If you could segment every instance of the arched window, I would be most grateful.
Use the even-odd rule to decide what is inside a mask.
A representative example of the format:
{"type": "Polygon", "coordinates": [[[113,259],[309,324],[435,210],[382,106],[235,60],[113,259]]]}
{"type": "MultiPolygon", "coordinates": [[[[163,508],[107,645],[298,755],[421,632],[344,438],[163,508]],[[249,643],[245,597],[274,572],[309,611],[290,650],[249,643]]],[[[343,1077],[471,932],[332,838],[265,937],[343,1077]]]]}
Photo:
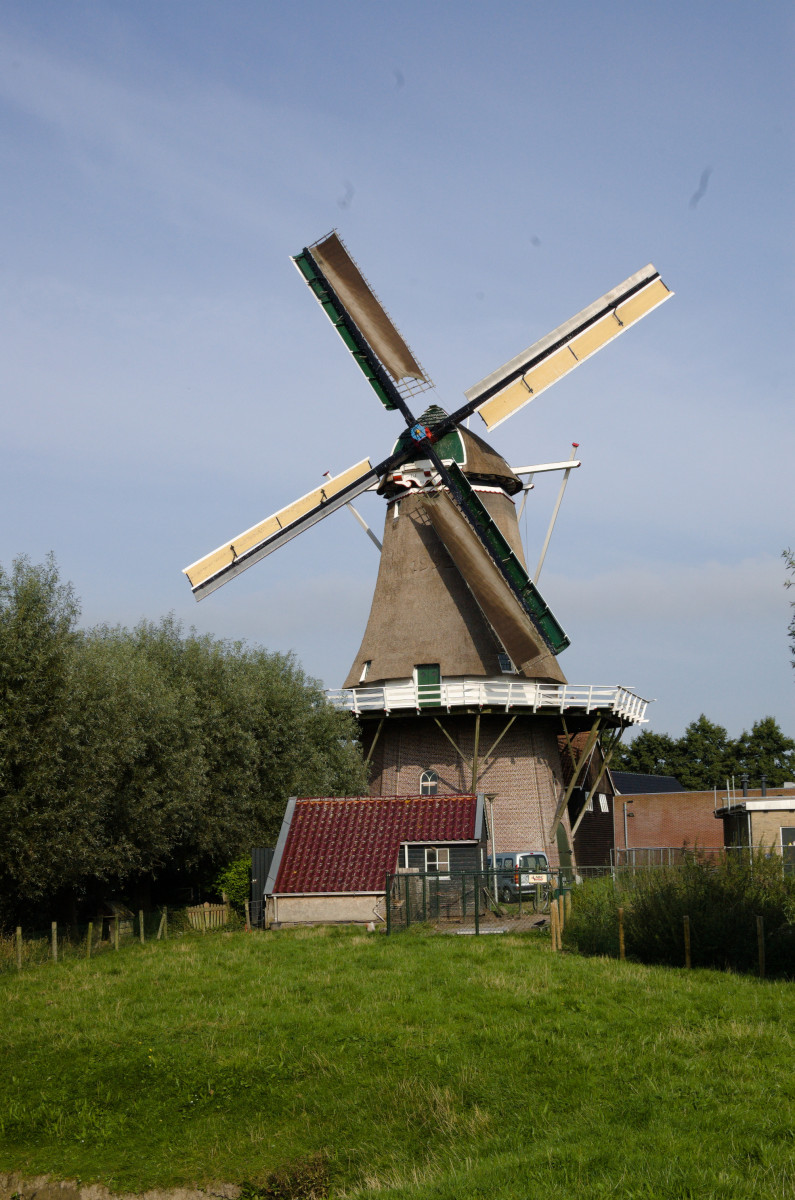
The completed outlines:
{"type": "Polygon", "coordinates": [[[433,770],[426,770],[421,774],[420,783],[420,791],[422,796],[432,796],[437,794],[438,790],[438,774],[433,770]]]}

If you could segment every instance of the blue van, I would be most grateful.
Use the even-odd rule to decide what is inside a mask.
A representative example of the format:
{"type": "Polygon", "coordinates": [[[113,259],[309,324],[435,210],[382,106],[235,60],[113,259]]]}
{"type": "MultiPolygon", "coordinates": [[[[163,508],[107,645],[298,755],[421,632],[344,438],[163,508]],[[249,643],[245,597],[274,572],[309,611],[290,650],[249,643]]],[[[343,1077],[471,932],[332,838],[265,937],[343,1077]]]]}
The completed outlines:
{"type": "Polygon", "coordinates": [[[506,903],[520,899],[545,899],[550,882],[549,863],[545,852],[536,850],[506,851],[495,854],[493,869],[491,856],[486,860],[489,870],[495,869],[499,898],[506,903]]]}

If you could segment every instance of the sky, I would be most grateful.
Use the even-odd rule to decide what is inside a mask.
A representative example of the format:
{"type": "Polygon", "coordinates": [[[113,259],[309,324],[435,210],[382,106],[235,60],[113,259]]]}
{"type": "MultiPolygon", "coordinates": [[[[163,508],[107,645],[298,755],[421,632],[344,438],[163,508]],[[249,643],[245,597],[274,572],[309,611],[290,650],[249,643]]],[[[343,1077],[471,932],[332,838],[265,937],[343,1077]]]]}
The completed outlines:
{"type": "MultiPolygon", "coordinates": [[[[430,397],[451,412],[466,389],[650,261],[676,296],[489,435],[512,465],[563,460],[576,440],[583,466],[572,474],[539,585],[572,641],[560,662],[570,682],[629,685],[651,701],[649,728],[678,736],[702,712],[736,736],[766,714],[795,736],[788,626],[791,611],[781,550],[795,544],[791,379],[794,11],[790,3],[514,3],[275,3],[259,0],[6,0],[0,9],[0,148],[2,168],[0,378],[5,449],[0,477],[0,564],[52,554],[82,601],[82,624],[133,624],[172,612],[190,628],[295,654],[308,674],[339,688],[360,645],[378,566],[377,551],[345,510],[332,516],[197,605],[181,568],[353,463],[384,458],[401,429],[400,415],[383,410],[290,262],[290,256],[336,227],[438,388],[430,397]]],[[[521,524],[529,561],[536,561],[560,482],[548,474],[531,492],[521,524]]],[[[384,501],[365,495],[359,507],[378,532],[384,501]]]]}

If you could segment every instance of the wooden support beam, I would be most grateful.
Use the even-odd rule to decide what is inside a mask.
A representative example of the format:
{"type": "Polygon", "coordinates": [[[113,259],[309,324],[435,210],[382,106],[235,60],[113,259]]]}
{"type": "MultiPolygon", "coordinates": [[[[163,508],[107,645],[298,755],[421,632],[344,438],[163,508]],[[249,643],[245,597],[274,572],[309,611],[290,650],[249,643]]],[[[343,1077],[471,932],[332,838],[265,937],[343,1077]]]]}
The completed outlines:
{"type": "Polygon", "coordinates": [[[481,714],[478,712],[476,716],[475,729],[473,758],[472,763],[471,790],[473,793],[476,791],[478,775],[478,758],[481,714]]]}
{"type": "Polygon", "coordinates": [[[601,768],[595,781],[585,798],[583,805],[579,814],[571,829],[572,840],[586,812],[594,794],[605,773],[608,768],[614,751],[623,734],[624,728],[621,727],[607,749],[603,751],[603,759],[601,768]]]}
{"type": "Polygon", "coordinates": [[[483,757],[484,763],[493,754],[497,747],[516,719],[518,714],[516,714],[510,718],[505,727],[490,748],[483,757]]]}
{"type": "Polygon", "coordinates": [[[381,718],[365,759],[365,765],[369,765],[377,742],[381,733],[384,723],[385,718],[381,718]]]}
{"type": "Polygon", "coordinates": [[[461,758],[468,770],[472,770],[472,765],[451,736],[438,718],[434,717],[435,722],[461,758]]]}
{"type": "Polygon", "coordinates": [[[555,838],[563,815],[566,809],[572,793],[583,766],[588,760],[599,733],[601,722],[601,717],[597,716],[594,721],[587,742],[580,760],[574,766],[570,782],[557,806],[549,834],[550,842],[555,838]]]}

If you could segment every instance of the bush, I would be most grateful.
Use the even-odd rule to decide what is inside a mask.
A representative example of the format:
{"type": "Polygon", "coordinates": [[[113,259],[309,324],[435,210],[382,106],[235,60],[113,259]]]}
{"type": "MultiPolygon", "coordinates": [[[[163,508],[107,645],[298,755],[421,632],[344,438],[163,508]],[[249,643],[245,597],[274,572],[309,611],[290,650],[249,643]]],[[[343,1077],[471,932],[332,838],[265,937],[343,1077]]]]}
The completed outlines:
{"type": "Polygon", "coordinates": [[[586,881],[577,888],[572,897],[572,911],[564,926],[563,944],[586,955],[605,955],[618,956],[618,908],[621,901],[613,879],[606,877],[586,881]]]}
{"type": "Polygon", "coordinates": [[[618,954],[618,906],[624,905],[626,955],[646,964],[684,965],[684,916],[690,919],[691,965],[750,972],[758,970],[757,915],[764,919],[766,970],[769,975],[795,977],[795,879],[784,877],[781,859],[759,851],[750,856],[732,853],[717,859],[696,853],[688,854],[680,865],[636,873],[624,872],[618,878],[589,881],[573,892],[572,911],[564,932],[564,944],[584,954],[618,954]]]}
{"type": "Polygon", "coordinates": [[[249,854],[236,859],[223,869],[216,878],[214,886],[219,894],[225,893],[233,907],[242,913],[246,900],[250,897],[251,877],[251,858],[249,854]]]}

